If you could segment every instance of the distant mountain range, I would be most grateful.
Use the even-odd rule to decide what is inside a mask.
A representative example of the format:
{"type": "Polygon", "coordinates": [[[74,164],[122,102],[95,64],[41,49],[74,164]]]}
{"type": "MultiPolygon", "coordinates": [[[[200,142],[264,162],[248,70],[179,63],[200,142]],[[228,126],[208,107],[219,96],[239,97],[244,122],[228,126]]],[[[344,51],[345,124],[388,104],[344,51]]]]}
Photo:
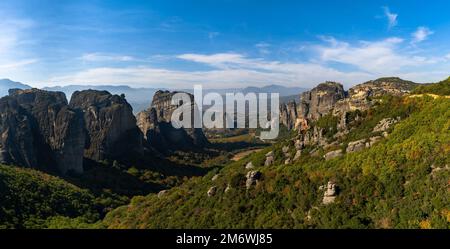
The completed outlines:
{"type": "Polygon", "coordinates": [[[6,95],[8,95],[8,90],[11,89],[16,88],[23,89],[27,89],[31,88],[31,86],[18,82],[13,81],[8,79],[0,79],[0,97],[2,97],[6,95]]]}
{"type": "MultiPolygon", "coordinates": [[[[123,85],[116,86],[112,85],[69,85],[65,86],[44,87],[43,90],[64,92],[68,100],[70,100],[72,93],[76,91],[91,89],[96,90],[105,90],[113,94],[124,94],[128,102],[132,105],[134,114],[135,113],[139,112],[149,107],[154,94],[158,90],[167,90],[163,88],[134,88],[129,86],[123,85]]],[[[280,102],[285,103],[294,100],[298,101],[300,93],[309,89],[298,87],[287,87],[275,84],[262,87],[231,88],[219,89],[204,89],[202,93],[206,94],[212,92],[218,93],[222,95],[229,93],[241,92],[245,94],[252,92],[257,93],[280,93],[280,102]]],[[[32,88],[30,86],[19,82],[15,82],[8,79],[2,79],[0,82],[0,97],[8,95],[8,90],[13,88],[26,89],[32,88]]],[[[190,93],[193,93],[193,89],[170,89],[173,90],[182,91],[190,93]]]]}

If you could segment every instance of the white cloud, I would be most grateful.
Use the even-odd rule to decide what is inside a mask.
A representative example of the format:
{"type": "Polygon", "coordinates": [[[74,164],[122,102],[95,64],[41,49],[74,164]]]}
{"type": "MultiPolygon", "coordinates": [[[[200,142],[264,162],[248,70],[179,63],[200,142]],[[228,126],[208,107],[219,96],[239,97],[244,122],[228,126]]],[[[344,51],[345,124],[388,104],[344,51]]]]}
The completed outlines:
{"type": "Polygon", "coordinates": [[[404,41],[401,38],[393,37],[378,41],[361,41],[355,44],[350,44],[346,42],[339,41],[333,38],[326,39],[327,45],[314,46],[319,55],[320,60],[327,62],[337,62],[351,65],[365,72],[368,72],[375,75],[380,74],[395,74],[408,69],[435,63],[436,61],[432,58],[411,55],[408,53],[401,53],[401,46],[404,41]]]}
{"type": "Polygon", "coordinates": [[[388,7],[383,7],[385,16],[387,18],[388,22],[388,29],[390,29],[396,26],[397,26],[398,22],[397,17],[398,19],[398,14],[394,13],[392,13],[388,7]]]}
{"type": "Polygon", "coordinates": [[[50,82],[57,84],[127,84],[141,86],[184,88],[194,84],[203,84],[207,88],[236,87],[240,87],[252,85],[264,85],[276,83],[280,84],[307,87],[313,87],[318,83],[327,80],[334,80],[341,81],[345,83],[356,83],[370,79],[372,75],[360,72],[343,72],[317,64],[307,63],[286,63],[275,61],[270,61],[257,58],[249,58],[243,55],[235,53],[221,53],[212,55],[196,54],[185,54],[177,56],[177,58],[207,65],[213,68],[211,70],[197,71],[170,70],[145,66],[137,67],[118,68],[108,67],[94,68],[67,75],[52,78],[50,82]]]}
{"type": "Polygon", "coordinates": [[[418,27],[416,31],[413,33],[412,34],[413,39],[412,42],[415,43],[421,42],[425,40],[431,35],[434,33],[433,31],[426,27],[422,26],[420,27],[418,27]]]}
{"type": "Polygon", "coordinates": [[[101,54],[103,53],[89,53],[81,56],[80,59],[84,61],[97,62],[103,62],[107,61],[118,62],[124,62],[137,60],[134,57],[125,55],[101,54]]]}

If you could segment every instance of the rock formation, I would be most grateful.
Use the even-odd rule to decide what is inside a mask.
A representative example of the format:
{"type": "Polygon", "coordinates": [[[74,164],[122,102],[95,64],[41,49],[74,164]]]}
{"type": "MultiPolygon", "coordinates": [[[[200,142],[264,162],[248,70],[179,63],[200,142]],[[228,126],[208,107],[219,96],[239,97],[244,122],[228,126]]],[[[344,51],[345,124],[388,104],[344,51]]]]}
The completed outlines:
{"type": "Polygon", "coordinates": [[[246,176],[246,187],[248,190],[251,186],[256,184],[257,182],[261,177],[261,172],[257,171],[249,171],[246,176]]]}
{"type": "Polygon", "coordinates": [[[132,108],[126,101],[124,96],[113,95],[106,91],[86,90],[82,91],[77,91],[73,93],[70,103],[70,107],[83,112],[85,128],[88,134],[88,142],[84,153],[86,157],[94,160],[115,159],[120,159],[125,156],[129,156],[134,154],[143,152],[142,139],[142,135],[136,124],[136,120],[133,115],[132,108]]]}
{"type": "Polygon", "coordinates": [[[324,157],[325,160],[329,160],[337,157],[342,156],[342,150],[340,149],[338,150],[332,151],[325,154],[324,157]]]}
{"type": "Polygon", "coordinates": [[[288,130],[290,130],[294,129],[297,123],[298,114],[297,113],[297,105],[295,101],[291,101],[286,104],[280,104],[280,123],[284,125],[288,130]]]}
{"type": "Polygon", "coordinates": [[[345,98],[345,92],[342,85],[338,83],[332,82],[326,82],[320,84],[316,87],[309,91],[302,93],[300,99],[300,112],[302,117],[310,119],[316,120],[322,116],[328,114],[334,107],[337,101],[345,98]]]}
{"type": "Polygon", "coordinates": [[[83,127],[83,119],[81,114],[68,106],[64,93],[60,92],[51,92],[35,89],[22,90],[14,89],[9,91],[9,96],[5,97],[0,100],[0,130],[1,134],[0,145],[0,162],[5,163],[16,164],[21,166],[44,169],[44,170],[55,171],[61,174],[65,174],[70,171],[77,173],[83,173],[83,150],[85,143],[85,133],[83,127]]]}
{"type": "Polygon", "coordinates": [[[325,205],[327,205],[333,203],[334,203],[338,193],[336,184],[330,181],[329,181],[326,186],[322,186],[325,187],[325,191],[323,197],[322,203],[325,205]]]}
{"type": "MultiPolygon", "coordinates": [[[[172,96],[178,92],[161,91],[157,91],[154,96],[150,108],[137,114],[137,124],[144,135],[144,137],[151,146],[163,152],[171,150],[190,150],[197,147],[202,147],[208,144],[208,142],[201,128],[175,128],[171,125],[171,118],[172,114],[180,105],[171,105],[172,96]]],[[[191,99],[192,107],[191,111],[192,115],[191,119],[193,127],[194,118],[193,118],[195,107],[192,94],[190,95],[191,99]]]]}
{"type": "Polygon", "coordinates": [[[346,150],[347,153],[356,152],[363,150],[365,147],[366,149],[366,139],[361,139],[363,140],[352,141],[354,142],[349,142],[347,147],[346,150]]]}

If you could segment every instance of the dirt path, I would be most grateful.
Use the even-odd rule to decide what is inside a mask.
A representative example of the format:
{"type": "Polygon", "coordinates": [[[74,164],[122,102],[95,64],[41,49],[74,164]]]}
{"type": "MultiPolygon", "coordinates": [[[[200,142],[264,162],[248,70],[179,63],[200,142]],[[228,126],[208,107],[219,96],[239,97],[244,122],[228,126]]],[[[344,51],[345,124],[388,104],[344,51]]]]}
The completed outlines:
{"type": "Polygon", "coordinates": [[[244,151],[239,152],[233,156],[231,160],[233,161],[237,161],[252,153],[253,153],[263,150],[260,148],[256,149],[252,149],[244,151]]]}

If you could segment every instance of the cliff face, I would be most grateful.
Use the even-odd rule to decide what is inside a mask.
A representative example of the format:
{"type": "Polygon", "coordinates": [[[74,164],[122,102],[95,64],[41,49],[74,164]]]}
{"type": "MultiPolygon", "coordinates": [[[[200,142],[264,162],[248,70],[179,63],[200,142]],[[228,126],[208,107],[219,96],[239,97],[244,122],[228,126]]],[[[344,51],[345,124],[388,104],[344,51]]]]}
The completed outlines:
{"type": "Polygon", "coordinates": [[[83,112],[84,120],[84,126],[88,135],[88,142],[84,153],[85,157],[95,160],[114,159],[119,159],[128,153],[133,152],[142,153],[143,149],[142,144],[142,135],[136,125],[136,120],[132,113],[132,109],[123,96],[113,95],[106,91],[87,90],[83,91],[77,91],[73,93],[70,103],[70,107],[83,112]]]}
{"type": "Polygon", "coordinates": [[[328,113],[333,109],[335,104],[340,100],[345,98],[345,92],[342,85],[338,83],[332,82],[326,82],[320,84],[316,87],[309,91],[305,92],[301,94],[300,103],[300,108],[301,116],[305,118],[315,120],[328,113]]]}
{"type": "MultiPolygon", "coordinates": [[[[137,114],[137,123],[148,143],[153,147],[161,151],[174,150],[182,149],[182,150],[205,146],[208,142],[201,128],[184,128],[177,129],[172,126],[171,119],[172,113],[180,106],[176,105],[171,105],[171,98],[178,92],[161,91],[157,91],[154,96],[150,108],[137,114]]],[[[194,107],[193,95],[189,94],[191,99],[192,106],[191,110],[192,114],[192,127],[193,127],[194,117],[193,119],[195,105],[194,107]]]]}
{"type": "Polygon", "coordinates": [[[298,114],[297,105],[295,101],[291,101],[286,104],[281,104],[280,107],[280,122],[290,130],[295,128],[297,122],[298,114]]]}
{"type": "Polygon", "coordinates": [[[82,117],[79,112],[72,109],[67,105],[67,101],[64,94],[60,92],[49,92],[37,89],[21,90],[10,90],[10,95],[1,99],[0,110],[2,114],[0,123],[1,139],[0,143],[1,151],[1,162],[15,164],[27,167],[40,168],[47,170],[57,171],[62,174],[72,171],[79,173],[83,172],[82,162],[83,160],[83,150],[85,143],[85,135],[83,127],[82,117]]]}

